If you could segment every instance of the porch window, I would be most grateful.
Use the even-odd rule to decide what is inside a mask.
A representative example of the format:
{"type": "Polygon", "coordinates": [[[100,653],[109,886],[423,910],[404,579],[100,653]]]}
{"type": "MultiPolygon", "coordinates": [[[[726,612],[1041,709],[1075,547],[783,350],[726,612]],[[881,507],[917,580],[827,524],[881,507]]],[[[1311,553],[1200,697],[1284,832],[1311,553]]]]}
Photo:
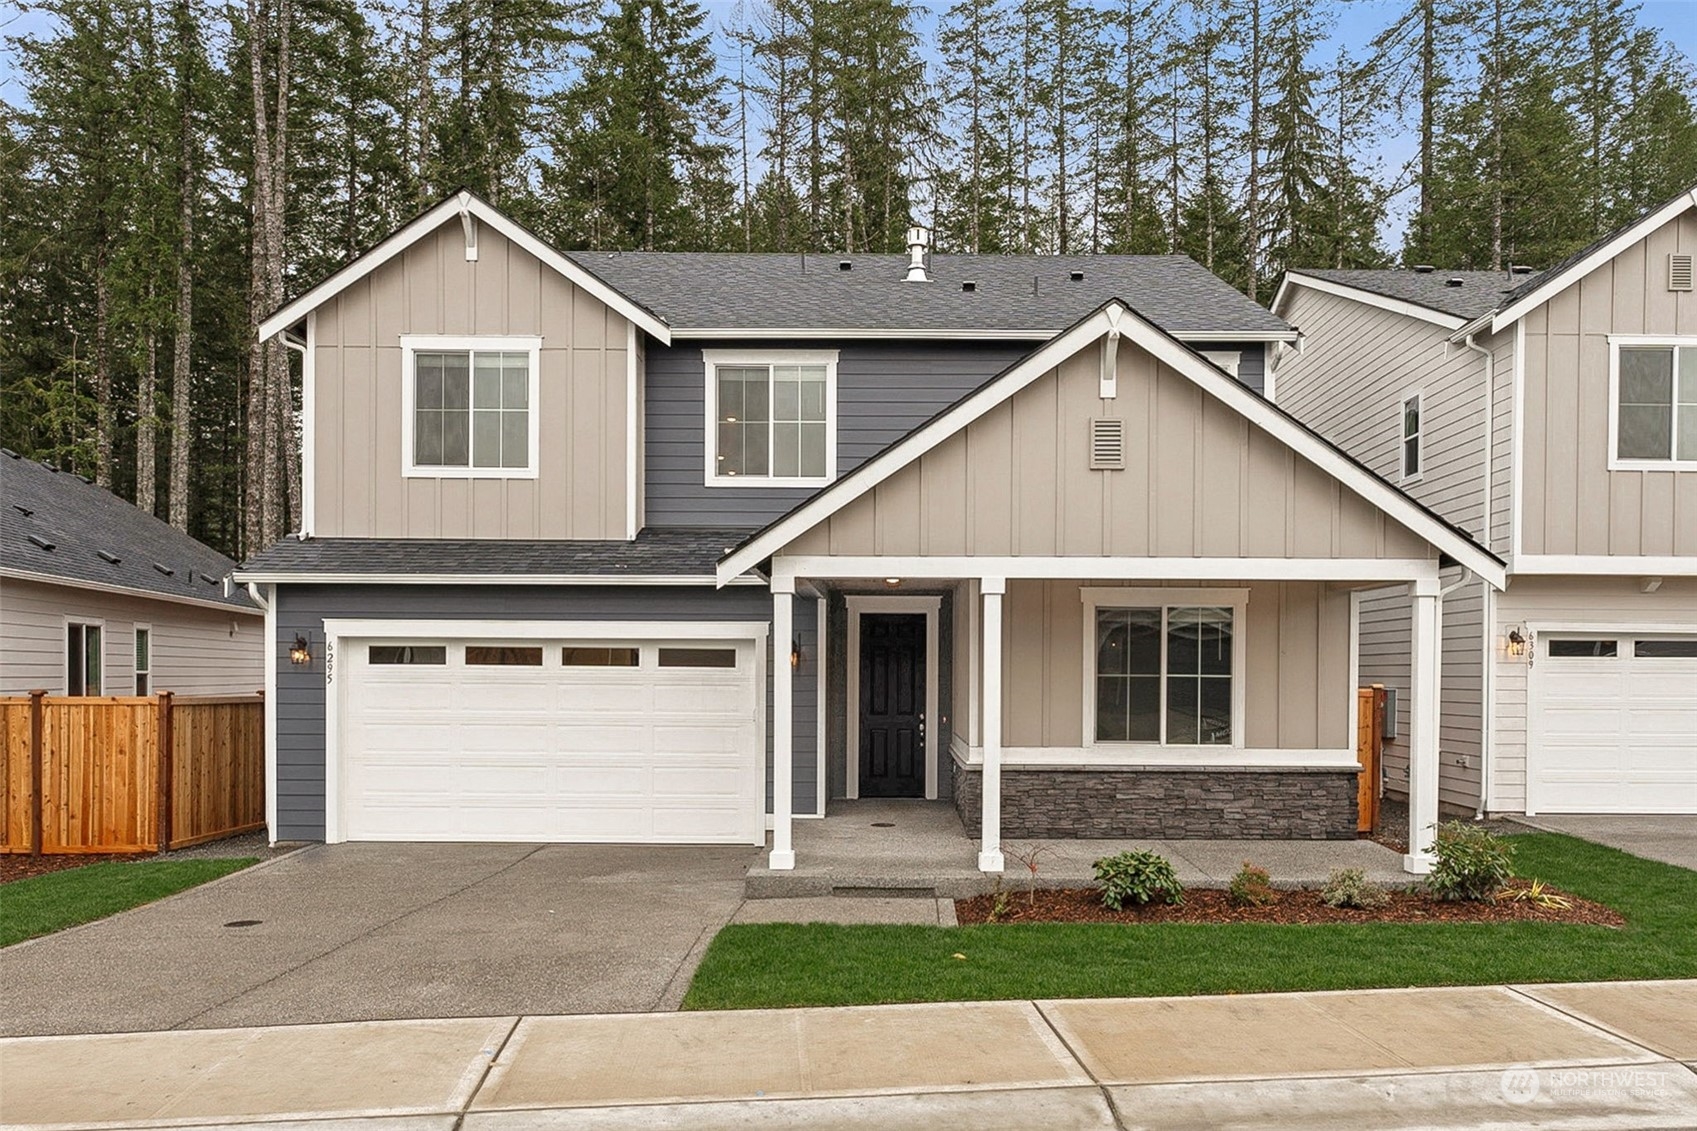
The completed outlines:
{"type": "Polygon", "coordinates": [[[1614,427],[1612,467],[1697,467],[1697,339],[1631,339],[1611,339],[1611,378],[1614,427]]]}
{"type": "Polygon", "coordinates": [[[833,351],[704,351],[707,419],[706,481],[709,486],[818,486],[832,481],[835,464],[835,375],[837,354],[833,351]]]}
{"type": "Polygon", "coordinates": [[[476,338],[457,339],[411,336],[402,339],[405,358],[404,388],[406,404],[407,475],[450,477],[531,477],[536,468],[539,339],[476,338]]]}
{"type": "Polygon", "coordinates": [[[1165,603],[1156,591],[1085,591],[1085,600],[1093,605],[1094,630],[1087,724],[1098,743],[1133,743],[1178,746],[1231,746],[1240,744],[1241,621],[1243,602],[1237,591],[1185,592],[1183,605],[1165,603]],[[1218,597],[1218,603],[1202,603],[1209,597],[1218,597]]]}

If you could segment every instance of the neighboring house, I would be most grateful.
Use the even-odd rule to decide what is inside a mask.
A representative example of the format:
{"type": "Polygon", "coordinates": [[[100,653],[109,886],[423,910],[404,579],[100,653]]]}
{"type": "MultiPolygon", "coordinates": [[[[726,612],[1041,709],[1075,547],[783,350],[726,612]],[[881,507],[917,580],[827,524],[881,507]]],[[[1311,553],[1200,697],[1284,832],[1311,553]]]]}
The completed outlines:
{"type": "MultiPolygon", "coordinates": [[[[1278,360],[1273,380],[1278,404],[1488,546],[1509,564],[1506,592],[1455,571],[1446,574],[1442,725],[1442,802],[1456,812],[1697,813],[1697,305],[1692,265],[1697,252],[1697,195],[1694,190],[1540,274],[1442,271],[1291,271],[1273,309],[1302,330],[1302,344],[1278,360]]],[[[1408,690],[1407,598],[1391,590],[1361,598],[1361,679],[1408,690]]],[[[1400,738],[1387,751],[1387,789],[1403,789],[1408,744],[1400,738]]]]}
{"type": "Polygon", "coordinates": [[[134,696],[169,691],[181,695],[252,694],[263,688],[263,620],[244,592],[226,593],[226,578],[236,563],[107,491],[80,478],[6,451],[0,454],[0,695],[17,696],[39,689],[51,695],[134,696]]]}
{"type": "MultiPolygon", "coordinates": [[[[764,843],[770,827],[772,867],[793,867],[792,822],[859,797],[951,798],[981,843],[981,866],[1001,869],[1001,836],[1354,837],[1357,787],[1351,592],[1395,582],[1418,593],[1411,613],[1434,678],[1438,576],[1449,560],[1500,582],[1499,559],[1273,407],[1259,394],[1269,346],[1296,339],[1288,325],[1184,257],[930,257],[917,230],[910,256],[563,254],[465,192],[427,212],[266,320],[260,330],[304,351],[304,531],[260,553],[236,574],[268,608],[274,838],[764,843]]],[[[1436,785],[1435,678],[1415,683],[1418,763],[1436,785]]],[[[1427,827],[1408,863],[1424,868],[1427,827]]]]}

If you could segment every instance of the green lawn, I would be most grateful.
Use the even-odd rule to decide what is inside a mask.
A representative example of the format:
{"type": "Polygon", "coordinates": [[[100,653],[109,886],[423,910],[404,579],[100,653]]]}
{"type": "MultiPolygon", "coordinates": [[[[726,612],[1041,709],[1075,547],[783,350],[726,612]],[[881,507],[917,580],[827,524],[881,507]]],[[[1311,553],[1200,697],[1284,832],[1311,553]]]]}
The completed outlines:
{"type": "Polygon", "coordinates": [[[0,947],[101,918],[182,891],[256,863],[254,858],[149,860],[130,862],[104,862],[10,882],[0,886],[0,947]]]}
{"type": "Polygon", "coordinates": [[[683,1005],[687,1010],[954,1000],[1175,995],[1264,991],[1682,977],[1697,977],[1697,873],[1563,836],[1534,834],[1514,837],[1517,871],[1613,907],[1628,921],[1621,929],[1546,924],[1208,925],[1015,924],[945,928],[912,926],[734,925],[721,930],[706,954],[683,1005]]]}

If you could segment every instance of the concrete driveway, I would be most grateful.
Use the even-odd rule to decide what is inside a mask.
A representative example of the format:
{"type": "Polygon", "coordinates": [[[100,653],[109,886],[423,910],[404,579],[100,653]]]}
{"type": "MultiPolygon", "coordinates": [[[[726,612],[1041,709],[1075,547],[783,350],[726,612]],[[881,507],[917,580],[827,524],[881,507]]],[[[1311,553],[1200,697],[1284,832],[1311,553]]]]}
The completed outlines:
{"type": "Polygon", "coordinates": [[[1517,822],[1542,830],[1563,833],[1608,846],[1639,856],[1697,870],[1697,815],[1647,815],[1563,814],[1513,818],[1517,822]]]}
{"type": "Polygon", "coordinates": [[[8,1035],[107,1032],[405,1018],[639,1011],[676,1008],[706,944],[742,905],[744,872],[758,852],[754,848],[493,845],[349,844],[315,846],[176,896],[93,924],[0,950],[0,1032],[8,1035]]]}

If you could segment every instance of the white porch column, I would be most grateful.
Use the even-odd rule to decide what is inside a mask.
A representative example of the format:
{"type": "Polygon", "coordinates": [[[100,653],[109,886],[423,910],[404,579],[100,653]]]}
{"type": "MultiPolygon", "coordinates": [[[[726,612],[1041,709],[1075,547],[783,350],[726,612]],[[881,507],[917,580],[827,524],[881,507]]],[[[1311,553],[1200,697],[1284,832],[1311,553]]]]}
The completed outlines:
{"type": "Polygon", "coordinates": [[[771,582],[773,601],[773,834],[768,866],[774,870],[789,870],[795,868],[795,856],[792,845],[793,773],[793,671],[790,660],[793,632],[794,579],[774,576],[771,582]]]}
{"type": "Polygon", "coordinates": [[[1004,870],[1000,831],[1003,688],[1002,665],[1002,607],[1006,584],[1004,578],[983,578],[980,586],[983,597],[981,636],[982,660],[982,709],[981,840],[978,866],[981,871],[998,873],[1004,870]]]}
{"type": "Polygon", "coordinates": [[[1441,585],[1436,577],[1415,581],[1409,585],[1412,601],[1409,724],[1409,852],[1404,858],[1404,870],[1412,874],[1429,874],[1434,863],[1432,852],[1438,815],[1438,799],[1441,654],[1441,585]]]}

